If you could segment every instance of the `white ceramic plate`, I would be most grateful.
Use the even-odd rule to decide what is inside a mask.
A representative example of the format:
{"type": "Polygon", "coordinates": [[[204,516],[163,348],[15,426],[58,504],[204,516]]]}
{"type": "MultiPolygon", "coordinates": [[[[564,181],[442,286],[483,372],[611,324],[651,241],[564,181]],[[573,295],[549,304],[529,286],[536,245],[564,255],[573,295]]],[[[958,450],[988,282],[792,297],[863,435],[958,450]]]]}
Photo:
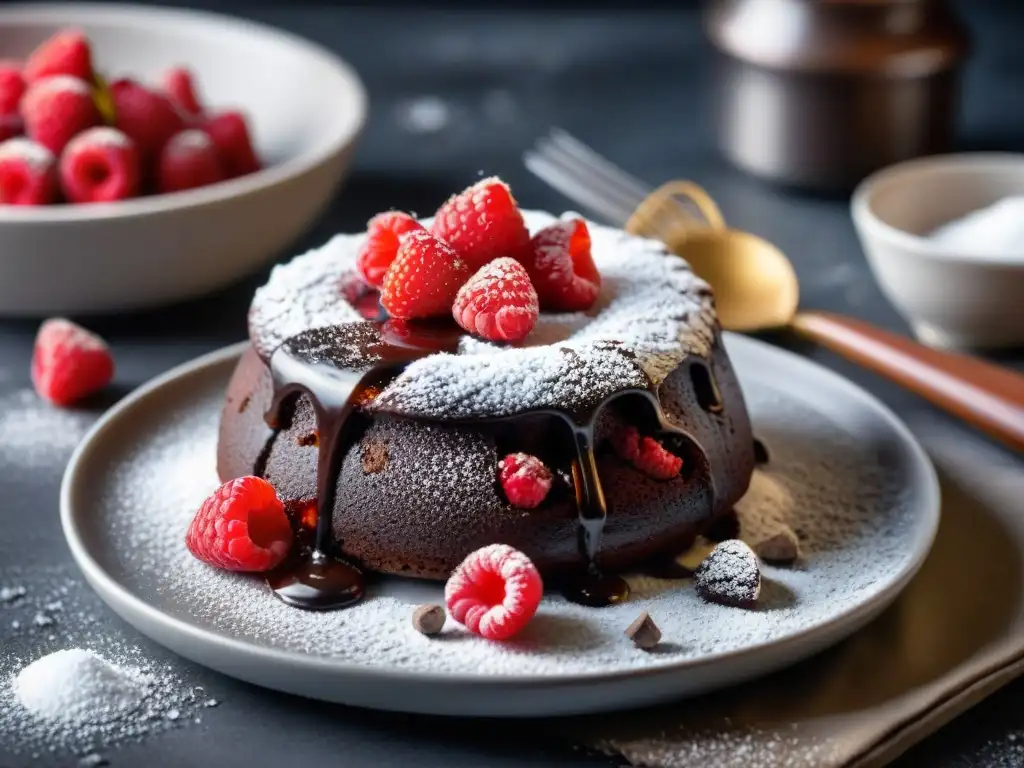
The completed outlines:
{"type": "Polygon", "coordinates": [[[66,4],[8,5],[0,9],[0,55],[20,59],[58,28],[72,26],[82,29],[92,41],[95,65],[108,79],[130,76],[155,86],[169,66],[188,65],[196,74],[203,100],[211,110],[237,108],[247,113],[257,150],[266,165],[260,172],[197,189],[106,204],[29,207],[0,206],[0,316],[97,313],[126,310],[193,298],[232,283],[286,250],[324,210],[344,177],[367,113],[365,89],[354,71],[331,52],[291,34],[251,22],[203,12],[109,4],[66,4]]]}
{"type": "Polygon", "coordinates": [[[224,349],[174,370],[135,392],[98,423],[71,459],[61,491],[62,522],[71,550],[89,582],[115,611],[144,633],[189,659],[255,684],[320,699],[373,708],[452,715],[537,716],[625,708],[698,693],[763,674],[806,657],[858,629],[890,603],[923,562],[938,526],[939,497],[934,470],[906,428],[877,401],[845,380],[794,355],[743,337],[731,336],[726,340],[755,422],[772,455],[739,507],[745,537],[756,538],[782,520],[804,535],[805,560],[793,568],[766,567],[759,609],[749,612],[700,602],[688,581],[633,580],[635,595],[625,605],[593,610],[547,596],[529,627],[509,644],[492,643],[470,635],[450,620],[439,638],[420,637],[409,624],[414,604],[442,601],[440,585],[393,578],[383,580],[363,603],[346,611],[318,614],[290,608],[275,599],[259,579],[216,571],[190,558],[182,539],[195,508],[217,484],[214,462],[218,417],[225,386],[242,346],[224,349]],[[622,633],[640,610],[647,610],[663,630],[663,642],[653,654],[637,650],[622,633]]]}

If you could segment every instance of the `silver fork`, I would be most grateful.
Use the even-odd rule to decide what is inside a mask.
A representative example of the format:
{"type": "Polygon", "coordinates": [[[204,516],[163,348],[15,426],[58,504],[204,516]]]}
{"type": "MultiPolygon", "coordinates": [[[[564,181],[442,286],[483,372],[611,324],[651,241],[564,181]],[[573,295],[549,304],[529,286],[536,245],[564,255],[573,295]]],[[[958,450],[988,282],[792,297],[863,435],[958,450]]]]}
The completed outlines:
{"type": "MultiPolygon", "coordinates": [[[[523,153],[523,161],[528,170],[571,200],[613,225],[623,227],[630,223],[639,224],[635,216],[643,203],[658,191],[617,166],[562,129],[552,128],[548,135],[538,139],[532,148],[523,153]]],[[[670,190],[659,203],[651,207],[649,214],[643,221],[644,234],[653,234],[667,241],[683,226],[706,226],[721,218],[713,202],[696,187],[684,181],[661,188],[670,190]],[[681,202],[670,187],[683,195],[681,202]]]]}

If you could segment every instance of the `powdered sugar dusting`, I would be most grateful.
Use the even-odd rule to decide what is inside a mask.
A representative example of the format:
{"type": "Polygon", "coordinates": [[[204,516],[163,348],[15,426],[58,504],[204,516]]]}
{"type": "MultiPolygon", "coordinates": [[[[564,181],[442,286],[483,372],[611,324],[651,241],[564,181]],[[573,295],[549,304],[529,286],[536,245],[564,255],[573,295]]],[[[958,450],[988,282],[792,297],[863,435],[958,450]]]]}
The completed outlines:
{"type": "MultiPolygon", "coordinates": [[[[507,415],[542,408],[583,410],[621,389],[657,385],[689,355],[708,356],[718,329],[710,288],[658,241],[631,236],[622,231],[588,222],[594,260],[602,276],[602,291],[595,305],[585,314],[544,316],[522,348],[504,348],[471,341],[461,346],[458,355],[435,354],[415,362],[377,397],[372,408],[400,415],[431,418],[468,418],[507,415]]],[[[357,314],[340,297],[339,282],[352,271],[363,236],[338,235],[323,247],[276,268],[266,286],[257,291],[250,313],[250,337],[265,360],[285,338],[311,328],[358,320],[357,314]]],[[[549,214],[527,210],[523,217],[533,233],[557,220],[549,214]]]]}
{"type": "Polygon", "coordinates": [[[67,459],[96,417],[94,413],[56,407],[45,402],[32,389],[24,389],[0,397],[0,463],[8,467],[21,467],[26,469],[53,466],[57,453],[67,459]]]}
{"type": "Polygon", "coordinates": [[[101,126],[88,129],[77,135],[69,143],[69,147],[73,150],[93,146],[124,148],[130,147],[132,143],[128,136],[118,129],[107,126],[101,126]]]}
{"type": "Polygon", "coordinates": [[[191,557],[183,545],[184,532],[201,501],[218,485],[214,465],[218,415],[222,405],[224,380],[208,375],[160,397],[160,407],[140,410],[129,428],[104,448],[104,461],[87,514],[96,518],[95,529],[105,539],[96,546],[112,576],[158,610],[214,632],[254,644],[373,669],[488,676],[543,675],[556,678],[667,666],[773,641],[824,623],[885,589],[913,555],[918,519],[909,507],[914,493],[901,474],[880,466],[876,443],[865,444],[782,384],[776,386],[741,368],[740,375],[758,432],[770,448],[772,463],[757,471],[751,491],[738,507],[744,529],[782,521],[801,534],[805,557],[796,568],[764,566],[761,598],[755,611],[703,603],[694,593],[691,582],[631,577],[634,595],[627,603],[598,610],[574,605],[555,595],[546,595],[532,623],[509,643],[493,643],[471,636],[451,621],[438,639],[427,639],[414,630],[409,619],[415,604],[443,602],[441,585],[393,578],[372,585],[368,599],[349,610],[325,613],[306,612],[288,607],[273,597],[259,578],[213,570],[191,557]],[[640,610],[647,610],[662,630],[665,653],[640,653],[622,633],[640,610]]]}
{"type": "Polygon", "coordinates": [[[203,150],[213,146],[212,140],[206,132],[196,129],[188,129],[179,132],[172,137],[169,142],[172,151],[184,151],[203,150]]]}
{"type": "Polygon", "coordinates": [[[0,143],[0,161],[11,159],[22,160],[36,172],[44,172],[52,168],[56,162],[56,157],[48,148],[30,139],[22,137],[15,137],[0,143]]]}
{"type": "Polygon", "coordinates": [[[363,320],[358,312],[340,297],[342,279],[354,272],[356,256],[364,235],[336,235],[324,245],[273,269],[267,283],[256,291],[249,313],[249,335],[258,353],[266,360],[285,339],[307,330],[363,320]]]}

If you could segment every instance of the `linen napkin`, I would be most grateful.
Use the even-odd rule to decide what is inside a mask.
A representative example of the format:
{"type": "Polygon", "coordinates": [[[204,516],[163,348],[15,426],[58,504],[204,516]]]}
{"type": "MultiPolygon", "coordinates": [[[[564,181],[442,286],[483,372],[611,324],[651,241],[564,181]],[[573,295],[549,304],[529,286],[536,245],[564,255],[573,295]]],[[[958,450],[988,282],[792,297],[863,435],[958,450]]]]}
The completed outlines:
{"type": "Polygon", "coordinates": [[[650,709],[572,720],[570,726],[579,740],[602,751],[624,757],[633,765],[654,768],[712,767],[861,768],[883,765],[1024,671],[1024,462],[958,429],[928,425],[916,431],[937,466],[942,486],[942,518],[936,542],[922,569],[892,607],[850,639],[816,657],[764,679],[698,698],[650,709]]]}

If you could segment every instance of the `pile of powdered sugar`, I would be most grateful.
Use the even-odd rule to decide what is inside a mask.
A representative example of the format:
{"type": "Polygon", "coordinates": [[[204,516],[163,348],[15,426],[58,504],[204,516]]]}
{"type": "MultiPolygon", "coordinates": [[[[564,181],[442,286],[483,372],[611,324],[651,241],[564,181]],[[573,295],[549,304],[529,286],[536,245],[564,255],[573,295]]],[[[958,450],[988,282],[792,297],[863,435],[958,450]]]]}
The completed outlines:
{"type": "Polygon", "coordinates": [[[0,616],[8,640],[0,653],[0,731],[5,737],[3,748],[27,757],[47,753],[82,756],[83,764],[99,764],[101,753],[120,742],[200,721],[200,711],[217,703],[198,688],[187,685],[169,666],[155,662],[138,648],[124,643],[103,628],[97,615],[101,605],[99,599],[76,583],[68,568],[0,569],[0,616]]]}
{"type": "Polygon", "coordinates": [[[912,492],[880,464],[872,449],[783,387],[754,386],[746,394],[759,434],[769,446],[772,462],[756,472],[750,492],[738,507],[748,543],[783,523],[801,534],[804,559],[794,568],[765,566],[758,610],[742,610],[704,603],[694,593],[691,581],[668,581],[645,577],[633,577],[634,597],[624,604],[597,611],[548,595],[527,630],[508,643],[492,643],[470,635],[450,621],[440,636],[431,640],[415,632],[409,619],[415,604],[442,601],[442,585],[388,578],[373,586],[368,599],[349,610],[323,613],[299,611],[276,600],[259,578],[217,571],[190,557],[182,539],[196,508],[218,483],[214,470],[217,417],[224,397],[220,382],[211,378],[203,390],[192,389],[136,427],[145,440],[125,444],[109,462],[116,470],[102,479],[94,511],[109,542],[99,548],[109,554],[106,568],[141,599],[182,620],[255,645],[324,657],[375,669],[447,672],[486,676],[541,674],[556,677],[654,667],[750,647],[819,625],[882,590],[910,558],[917,520],[906,512],[912,492]],[[649,612],[663,632],[663,649],[658,653],[639,652],[622,634],[641,609],[649,612]]]}
{"type": "Polygon", "coordinates": [[[972,211],[957,219],[944,223],[929,234],[930,239],[945,249],[954,250],[970,255],[979,255],[1017,259],[1024,258],[1024,195],[1016,195],[1003,198],[985,207],[972,211]]]}
{"type": "MultiPolygon", "coordinates": [[[[435,354],[413,363],[374,400],[373,408],[406,416],[453,418],[501,416],[544,408],[583,409],[617,391],[660,383],[687,355],[708,356],[717,330],[709,287],[680,259],[670,255],[660,241],[631,236],[617,229],[589,223],[593,257],[602,277],[602,291],[594,306],[575,320],[560,314],[545,324],[519,349],[467,342],[457,355],[435,354]]],[[[274,269],[266,285],[256,292],[250,312],[250,338],[265,360],[284,339],[312,328],[361,321],[357,311],[342,300],[338,284],[353,268],[365,235],[338,235],[323,246],[274,269]]],[[[524,219],[532,233],[556,221],[550,214],[525,210],[524,219]]]]}

